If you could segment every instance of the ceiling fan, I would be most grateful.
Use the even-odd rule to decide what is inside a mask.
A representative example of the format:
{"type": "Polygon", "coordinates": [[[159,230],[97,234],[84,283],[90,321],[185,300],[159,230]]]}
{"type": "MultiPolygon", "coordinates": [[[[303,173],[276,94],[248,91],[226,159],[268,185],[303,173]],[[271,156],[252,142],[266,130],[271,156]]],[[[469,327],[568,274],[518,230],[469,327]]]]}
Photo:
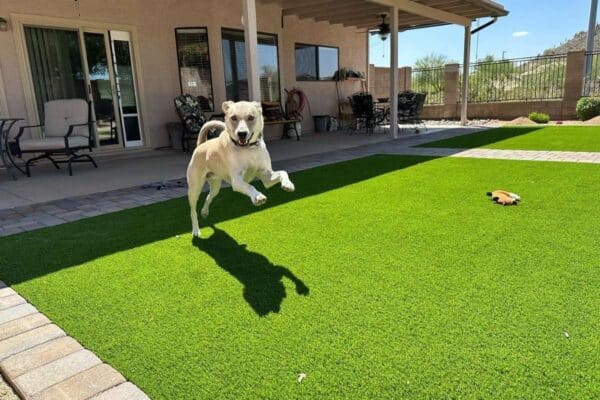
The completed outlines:
{"type": "Polygon", "coordinates": [[[387,38],[390,32],[390,27],[389,23],[385,22],[388,15],[387,13],[382,13],[381,15],[380,13],[381,23],[378,25],[373,29],[369,30],[369,33],[374,36],[378,35],[382,41],[388,40],[387,39],[387,38]]]}

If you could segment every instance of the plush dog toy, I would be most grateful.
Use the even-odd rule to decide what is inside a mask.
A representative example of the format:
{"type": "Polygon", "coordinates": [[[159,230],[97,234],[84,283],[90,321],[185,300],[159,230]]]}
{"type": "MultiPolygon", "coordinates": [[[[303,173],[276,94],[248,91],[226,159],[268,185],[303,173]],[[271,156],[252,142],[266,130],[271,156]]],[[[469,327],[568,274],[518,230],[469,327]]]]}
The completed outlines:
{"type": "Polygon", "coordinates": [[[503,205],[517,205],[521,200],[520,196],[516,194],[507,191],[501,190],[494,190],[496,191],[486,193],[495,203],[503,205]]]}

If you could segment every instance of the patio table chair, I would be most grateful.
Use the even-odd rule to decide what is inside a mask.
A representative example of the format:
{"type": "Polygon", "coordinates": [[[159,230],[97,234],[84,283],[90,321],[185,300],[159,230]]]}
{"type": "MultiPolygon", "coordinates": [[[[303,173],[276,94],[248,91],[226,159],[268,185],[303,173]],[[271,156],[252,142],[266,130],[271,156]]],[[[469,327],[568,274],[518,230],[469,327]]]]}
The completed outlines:
{"type": "Polygon", "coordinates": [[[91,162],[96,169],[97,165],[90,154],[78,154],[82,149],[91,152],[94,145],[94,131],[91,108],[91,102],[81,99],[63,99],[49,101],[44,104],[44,123],[39,125],[22,126],[15,139],[18,154],[41,154],[29,159],[25,162],[26,175],[30,177],[30,166],[40,159],[48,159],[59,170],[59,164],[64,163],[68,165],[69,176],[73,176],[72,163],[91,162]],[[25,131],[33,128],[40,128],[43,135],[39,138],[22,138],[25,131]],[[63,156],[67,158],[57,160],[52,156],[63,156]]]}
{"type": "Polygon", "coordinates": [[[202,108],[203,102],[194,96],[187,94],[186,94],[175,97],[174,102],[176,111],[182,123],[182,148],[184,152],[190,152],[192,149],[190,145],[190,141],[196,142],[199,133],[202,127],[207,120],[202,108]]]}
{"type": "Polygon", "coordinates": [[[371,94],[367,92],[358,92],[348,98],[350,103],[354,118],[354,120],[350,126],[351,131],[359,130],[361,126],[365,127],[367,134],[371,135],[374,133],[374,129],[383,119],[381,115],[382,111],[374,106],[373,98],[371,94]]]}
{"type": "MultiPolygon", "coordinates": [[[[405,92],[398,94],[398,124],[411,124],[422,125],[427,131],[427,128],[421,118],[421,114],[427,95],[426,93],[418,93],[410,91],[405,91],[405,92]]],[[[417,134],[419,130],[417,126],[416,130],[417,134]]]]}
{"type": "Polygon", "coordinates": [[[15,169],[16,169],[24,173],[16,163],[14,162],[12,154],[13,149],[9,138],[12,127],[18,122],[22,120],[21,118],[0,118],[0,167],[4,167],[13,180],[17,180],[17,176],[15,173],[15,169]]]}

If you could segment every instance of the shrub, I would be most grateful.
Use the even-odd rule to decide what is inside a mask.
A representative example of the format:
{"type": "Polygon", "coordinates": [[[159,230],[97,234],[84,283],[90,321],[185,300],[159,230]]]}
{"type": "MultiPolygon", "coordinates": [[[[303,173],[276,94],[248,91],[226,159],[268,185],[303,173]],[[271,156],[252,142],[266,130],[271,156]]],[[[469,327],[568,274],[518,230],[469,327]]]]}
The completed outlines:
{"type": "Polygon", "coordinates": [[[600,97],[582,97],[577,103],[576,110],[578,118],[583,121],[588,120],[597,116],[600,115],[600,97]]]}
{"type": "Polygon", "coordinates": [[[529,119],[533,121],[533,122],[545,124],[549,122],[550,121],[550,117],[548,114],[542,113],[533,112],[528,115],[529,119]]]}

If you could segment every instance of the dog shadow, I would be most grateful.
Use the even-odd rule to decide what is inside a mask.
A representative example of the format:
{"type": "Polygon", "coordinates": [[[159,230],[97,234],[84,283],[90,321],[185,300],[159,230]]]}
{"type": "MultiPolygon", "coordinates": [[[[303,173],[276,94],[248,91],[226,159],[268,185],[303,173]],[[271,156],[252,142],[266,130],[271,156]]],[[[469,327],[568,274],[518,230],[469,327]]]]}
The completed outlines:
{"type": "Polygon", "coordinates": [[[214,233],[209,238],[194,238],[193,243],[197,248],[211,256],[220,267],[238,280],[243,286],[243,297],[256,314],[262,317],[272,313],[279,313],[282,301],[286,296],[286,291],[283,282],[284,277],[289,279],[294,283],[296,294],[305,296],[309,295],[309,288],[296,276],[288,269],[282,266],[275,265],[264,256],[258,253],[247,250],[247,246],[239,243],[232,237],[224,231],[213,226],[214,233]]]}

